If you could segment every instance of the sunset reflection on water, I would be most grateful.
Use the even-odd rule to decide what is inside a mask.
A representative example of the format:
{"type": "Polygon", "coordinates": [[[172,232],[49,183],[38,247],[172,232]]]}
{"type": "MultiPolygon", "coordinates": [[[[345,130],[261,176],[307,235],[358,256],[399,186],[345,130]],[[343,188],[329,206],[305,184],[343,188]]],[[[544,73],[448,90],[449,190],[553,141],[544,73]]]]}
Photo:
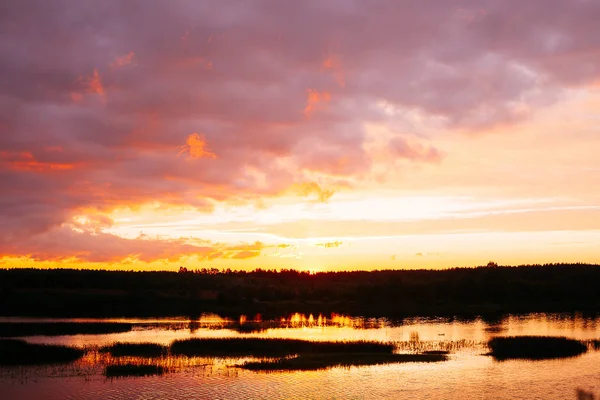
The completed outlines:
{"type": "Polygon", "coordinates": [[[90,350],[84,358],[66,366],[0,368],[0,389],[14,398],[33,398],[46,399],[69,398],[92,399],[109,392],[114,393],[116,398],[128,398],[141,393],[144,398],[312,398],[493,398],[501,399],[528,398],[529,391],[546,394],[545,398],[571,398],[577,387],[598,392],[600,387],[596,372],[600,359],[600,353],[593,350],[579,357],[560,360],[497,362],[487,356],[487,341],[493,336],[534,335],[564,336],[584,340],[600,338],[600,319],[579,314],[536,314],[467,319],[453,318],[406,318],[401,320],[356,317],[336,314],[307,314],[295,313],[269,320],[256,315],[231,318],[208,315],[193,319],[118,320],[135,323],[131,332],[103,335],[39,336],[24,338],[31,342],[85,346],[90,350]],[[152,359],[137,357],[115,357],[96,351],[101,346],[116,342],[149,342],[167,345],[176,339],[221,337],[282,338],[327,341],[373,340],[394,343],[398,353],[411,353],[429,350],[450,351],[449,361],[435,363],[412,363],[357,367],[340,367],[321,371],[270,373],[253,372],[237,368],[242,362],[256,360],[251,357],[176,357],[169,355],[152,359]],[[105,366],[116,363],[131,363],[163,366],[166,372],[163,376],[136,378],[106,379],[103,374],[105,366]],[[245,333],[249,325],[252,329],[245,333]]]}
{"type": "MultiPolygon", "coordinates": [[[[407,318],[399,320],[384,318],[367,318],[336,314],[322,315],[295,313],[272,320],[263,320],[261,316],[240,316],[237,320],[226,318],[213,314],[202,315],[196,319],[158,319],[80,320],[86,322],[111,321],[134,323],[131,332],[101,335],[35,336],[27,338],[29,342],[64,344],[80,346],[101,345],[119,341],[130,342],[149,342],[168,344],[173,340],[197,337],[251,337],[284,338],[319,340],[375,340],[389,342],[401,342],[414,340],[415,333],[421,341],[452,341],[467,340],[475,342],[483,342],[494,336],[533,335],[565,336],[586,340],[600,337],[600,326],[597,318],[585,316],[581,314],[547,314],[509,315],[493,319],[479,317],[472,319],[448,318],[407,318]],[[246,331],[240,328],[253,328],[246,331]]],[[[68,321],[64,319],[46,319],[45,321],[68,321]]],[[[4,318],[0,322],[16,321],[12,319],[4,318]]]]}

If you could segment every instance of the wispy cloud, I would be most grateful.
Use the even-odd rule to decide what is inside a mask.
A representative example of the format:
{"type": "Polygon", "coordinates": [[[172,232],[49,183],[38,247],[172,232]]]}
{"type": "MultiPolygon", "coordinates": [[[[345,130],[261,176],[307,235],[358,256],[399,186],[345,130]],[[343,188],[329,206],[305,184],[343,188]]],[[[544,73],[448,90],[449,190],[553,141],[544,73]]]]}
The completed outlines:
{"type": "Polygon", "coordinates": [[[339,247],[344,244],[343,243],[342,241],[332,241],[334,242],[317,243],[316,246],[328,248],[335,248],[339,247]]]}

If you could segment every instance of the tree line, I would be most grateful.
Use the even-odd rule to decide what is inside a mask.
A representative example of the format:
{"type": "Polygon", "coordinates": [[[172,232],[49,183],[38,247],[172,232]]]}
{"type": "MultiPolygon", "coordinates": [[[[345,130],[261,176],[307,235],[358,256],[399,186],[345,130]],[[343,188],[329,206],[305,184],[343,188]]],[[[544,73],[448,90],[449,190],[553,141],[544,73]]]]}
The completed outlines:
{"type": "Polygon", "coordinates": [[[79,316],[166,316],[198,315],[205,312],[229,314],[258,312],[266,315],[291,312],[335,312],[369,316],[410,315],[444,315],[495,312],[598,310],[600,305],[600,266],[587,264],[556,264],[511,266],[499,266],[491,262],[487,266],[438,270],[388,270],[325,272],[313,273],[288,269],[243,271],[207,269],[189,270],[182,268],[177,272],[158,271],[153,272],[57,269],[0,269],[0,315],[79,316]]]}

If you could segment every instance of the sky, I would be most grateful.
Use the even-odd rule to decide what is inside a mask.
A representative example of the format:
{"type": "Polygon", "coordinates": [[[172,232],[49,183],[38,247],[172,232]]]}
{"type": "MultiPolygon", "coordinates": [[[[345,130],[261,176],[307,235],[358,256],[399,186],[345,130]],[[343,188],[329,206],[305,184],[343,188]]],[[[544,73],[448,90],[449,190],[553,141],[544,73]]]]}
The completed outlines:
{"type": "Polygon", "coordinates": [[[0,2],[0,267],[95,268],[140,270],[293,268],[308,271],[437,268],[484,265],[491,261],[504,265],[557,262],[600,262],[600,3],[592,0],[418,0],[205,1],[201,0],[14,0],[0,2]]]}

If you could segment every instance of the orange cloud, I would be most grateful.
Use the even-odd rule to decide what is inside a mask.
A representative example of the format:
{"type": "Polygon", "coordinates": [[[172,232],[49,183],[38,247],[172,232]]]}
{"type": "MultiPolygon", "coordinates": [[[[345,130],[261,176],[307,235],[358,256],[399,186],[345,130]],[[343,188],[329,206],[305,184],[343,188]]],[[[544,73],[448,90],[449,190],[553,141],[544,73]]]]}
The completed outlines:
{"type": "Polygon", "coordinates": [[[155,262],[165,260],[172,262],[190,258],[200,261],[211,261],[219,259],[242,260],[260,256],[262,249],[269,247],[260,242],[250,243],[230,244],[185,238],[167,239],[140,234],[137,238],[129,239],[105,232],[104,228],[113,225],[114,221],[103,215],[89,214],[85,216],[74,217],[71,222],[55,228],[43,234],[31,235],[16,245],[0,244],[0,259],[22,257],[31,262],[58,262],[74,264],[80,262],[100,263],[155,262]]]}
{"type": "Polygon", "coordinates": [[[214,159],[218,157],[214,154],[206,149],[207,144],[204,136],[194,132],[187,137],[186,143],[182,148],[178,154],[186,153],[192,158],[210,158],[214,159]]]}
{"type": "Polygon", "coordinates": [[[302,183],[293,185],[292,189],[301,196],[305,196],[316,195],[318,201],[324,203],[328,201],[332,197],[335,192],[333,189],[325,189],[315,182],[306,182],[302,183]]]}
{"type": "Polygon", "coordinates": [[[78,88],[70,93],[71,100],[75,103],[80,103],[86,93],[95,94],[99,95],[104,101],[105,95],[105,89],[103,85],[101,77],[98,70],[95,68],[90,78],[84,78],[81,76],[78,77],[76,81],[78,88]]]}
{"type": "Polygon", "coordinates": [[[198,67],[202,68],[206,70],[212,70],[213,66],[212,61],[207,59],[203,57],[198,56],[194,57],[186,58],[177,62],[176,65],[182,68],[194,68],[198,67]]]}
{"type": "Polygon", "coordinates": [[[135,55],[134,52],[130,52],[124,56],[118,57],[110,64],[111,69],[112,68],[120,68],[124,66],[132,64],[134,60],[135,55]]]}
{"type": "Polygon", "coordinates": [[[260,251],[242,251],[237,253],[230,258],[235,259],[243,259],[254,258],[260,256],[260,251]]]}
{"type": "Polygon", "coordinates": [[[266,247],[265,244],[259,241],[249,244],[237,245],[227,250],[235,249],[233,250],[248,251],[259,251],[266,247]]]}
{"type": "Polygon", "coordinates": [[[345,79],[345,74],[340,61],[336,56],[330,56],[324,60],[322,64],[322,68],[327,71],[331,72],[334,78],[340,87],[345,87],[346,84],[345,79]]]}
{"type": "Polygon", "coordinates": [[[317,90],[309,89],[307,91],[307,102],[306,106],[304,110],[304,114],[307,118],[312,113],[317,105],[318,104],[323,102],[327,102],[331,100],[331,95],[327,92],[318,92],[317,90]]]}
{"type": "Polygon", "coordinates": [[[333,241],[335,242],[330,242],[320,243],[316,244],[316,246],[328,248],[336,248],[342,245],[344,243],[341,241],[333,241]]]}
{"type": "Polygon", "coordinates": [[[81,93],[73,92],[71,93],[70,94],[71,99],[74,103],[78,103],[82,101],[83,97],[83,96],[81,93]]]}
{"type": "Polygon", "coordinates": [[[213,247],[220,249],[216,252],[211,254],[205,258],[209,260],[220,259],[229,259],[240,260],[258,257],[261,255],[261,251],[265,248],[270,247],[259,241],[247,244],[242,244],[227,246],[220,244],[213,244],[213,247]]]}
{"type": "Polygon", "coordinates": [[[105,95],[105,92],[99,73],[97,69],[94,69],[93,76],[89,79],[88,84],[88,92],[90,93],[97,94],[102,97],[106,96],[105,95]]]}
{"type": "Polygon", "coordinates": [[[217,251],[219,252],[212,253],[209,255],[207,257],[208,260],[213,260],[217,259],[222,258],[224,257],[224,253],[221,251],[217,251]]]}
{"type": "Polygon", "coordinates": [[[11,153],[4,151],[0,153],[0,165],[5,165],[9,169],[19,171],[40,172],[44,172],[66,170],[74,169],[74,164],[63,163],[47,162],[36,160],[34,156],[29,152],[11,153]]]}

